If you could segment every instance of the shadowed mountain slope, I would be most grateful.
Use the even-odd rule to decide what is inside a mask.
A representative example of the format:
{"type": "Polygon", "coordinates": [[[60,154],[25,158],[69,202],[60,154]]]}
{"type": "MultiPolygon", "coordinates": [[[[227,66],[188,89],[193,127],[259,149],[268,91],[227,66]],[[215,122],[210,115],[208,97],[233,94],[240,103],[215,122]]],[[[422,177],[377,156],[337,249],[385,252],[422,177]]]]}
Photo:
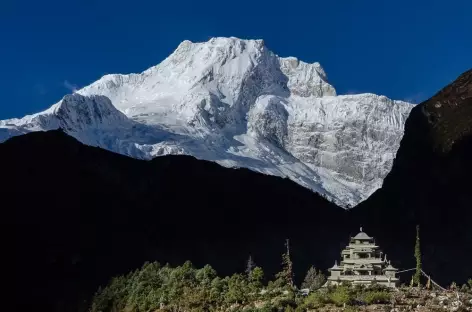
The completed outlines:
{"type": "Polygon", "coordinates": [[[150,161],[137,160],[81,144],[73,138],[59,131],[33,133],[16,137],[0,145],[0,170],[4,178],[0,182],[1,197],[6,224],[2,227],[11,238],[13,232],[13,255],[8,260],[16,267],[14,279],[28,281],[28,286],[18,284],[21,303],[37,307],[43,304],[49,310],[74,310],[79,302],[89,298],[99,285],[107,281],[111,276],[139,267],[146,259],[179,264],[190,258],[198,267],[210,262],[222,275],[245,269],[245,260],[250,255],[271,274],[278,270],[285,237],[293,240],[294,255],[302,272],[313,262],[326,267],[337,255],[340,241],[346,238],[346,232],[339,231],[326,235],[332,226],[340,226],[348,213],[314,193],[289,180],[255,173],[246,169],[228,169],[211,162],[203,161],[187,156],[163,156],[150,161]],[[303,243],[309,241],[311,248],[302,248],[303,243]]]}
{"type": "Polygon", "coordinates": [[[472,266],[467,263],[472,256],[472,194],[471,189],[472,161],[472,70],[463,74],[454,82],[443,89],[430,99],[415,107],[406,122],[405,133],[391,171],[385,180],[383,186],[368,199],[357,207],[354,214],[357,220],[363,220],[378,229],[379,238],[385,239],[394,235],[401,241],[407,244],[392,248],[392,252],[405,248],[413,250],[414,241],[405,238],[414,236],[414,226],[420,223],[423,255],[423,263],[425,270],[436,276],[445,282],[461,281],[472,276],[472,266]],[[386,218],[391,222],[379,222],[386,218]]]}

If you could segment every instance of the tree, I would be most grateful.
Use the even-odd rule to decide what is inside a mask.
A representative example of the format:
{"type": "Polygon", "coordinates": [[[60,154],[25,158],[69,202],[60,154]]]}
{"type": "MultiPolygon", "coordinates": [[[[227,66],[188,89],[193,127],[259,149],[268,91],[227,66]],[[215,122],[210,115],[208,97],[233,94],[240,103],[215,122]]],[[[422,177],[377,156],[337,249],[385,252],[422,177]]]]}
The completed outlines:
{"type": "Polygon", "coordinates": [[[290,255],[290,251],[289,240],[287,239],[285,244],[286,248],[286,252],[282,255],[282,269],[276,276],[277,280],[279,281],[281,285],[279,286],[288,286],[292,289],[294,285],[293,282],[293,266],[290,255]]]}
{"type": "Polygon", "coordinates": [[[324,283],[325,283],[326,279],[324,275],[323,275],[321,271],[317,271],[315,267],[311,266],[308,271],[302,284],[302,288],[306,289],[315,290],[321,288],[324,283]]]}
{"type": "Polygon", "coordinates": [[[196,280],[204,286],[206,286],[210,285],[213,280],[217,275],[216,271],[209,265],[208,264],[203,267],[203,268],[196,271],[196,280]]]}
{"type": "Polygon", "coordinates": [[[225,301],[229,304],[237,303],[238,304],[244,304],[246,301],[248,293],[247,292],[247,282],[245,278],[242,274],[235,274],[228,278],[227,279],[228,290],[225,295],[225,301]]]}
{"type": "Polygon", "coordinates": [[[264,273],[261,267],[254,267],[254,269],[253,269],[248,277],[249,281],[249,284],[252,289],[252,291],[256,291],[262,288],[262,282],[264,277],[264,273]]]}
{"type": "Polygon", "coordinates": [[[251,254],[248,259],[245,272],[247,276],[251,276],[250,275],[252,271],[256,266],[255,262],[253,260],[251,254]]]}
{"type": "Polygon", "coordinates": [[[419,287],[421,286],[421,282],[420,278],[422,273],[421,252],[420,245],[419,228],[419,224],[416,227],[416,237],[415,250],[416,266],[416,270],[414,275],[413,276],[413,283],[417,285],[419,287]]]}

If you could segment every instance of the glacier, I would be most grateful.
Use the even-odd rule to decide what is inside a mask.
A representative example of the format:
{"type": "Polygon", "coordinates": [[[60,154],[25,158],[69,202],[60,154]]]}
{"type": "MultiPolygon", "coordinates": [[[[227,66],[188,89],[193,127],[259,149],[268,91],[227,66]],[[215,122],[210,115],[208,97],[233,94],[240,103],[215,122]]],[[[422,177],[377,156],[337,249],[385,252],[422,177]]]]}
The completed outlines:
{"type": "Polygon", "coordinates": [[[191,155],[197,158],[216,162],[225,167],[244,167],[261,173],[285,177],[324,196],[342,207],[348,208],[364,200],[378,188],[389,171],[403,134],[403,125],[414,105],[372,94],[337,95],[334,87],[328,82],[326,74],[319,63],[306,63],[294,57],[280,57],[269,50],[262,40],[245,40],[232,37],[228,38],[213,38],[206,42],[194,43],[187,40],[182,42],[173,53],[159,64],[137,74],[118,74],[106,75],[94,83],[68,95],[45,111],[32,115],[0,121],[0,143],[13,136],[35,131],[61,129],[85,144],[99,147],[135,158],[146,159],[169,154],[191,155]]]}

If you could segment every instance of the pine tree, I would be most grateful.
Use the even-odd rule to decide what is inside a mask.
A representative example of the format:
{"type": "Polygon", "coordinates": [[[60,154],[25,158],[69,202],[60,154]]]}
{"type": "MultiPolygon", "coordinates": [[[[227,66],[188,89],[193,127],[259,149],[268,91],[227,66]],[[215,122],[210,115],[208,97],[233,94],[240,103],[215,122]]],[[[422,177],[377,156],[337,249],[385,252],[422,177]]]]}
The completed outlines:
{"type": "Polygon", "coordinates": [[[253,291],[255,290],[256,291],[262,288],[263,284],[262,284],[264,277],[264,273],[261,267],[254,267],[254,269],[253,269],[248,277],[249,279],[249,285],[252,289],[253,291]]]}
{"type": "Polygon", "coordinates": [[[315,267],[311,266],[306,275],[304,281],[301,288],[306,289],[315,290],[320,288],[324,284],[326,280],[325,276],[320,272],[322,271],[317,271],[315,267]]]}
{"type": "Polygon", "coordinates": [[[420,244],[419,229],[419,225],[417,225],[416,230],[416,238],[415,251],[416,265],[416,269],[415,273],[413,277],[413,281],[419,288],[421,285],[421,281],[420,279],[422,271],[421,254],[420,244]]]}
{"type": "Polygon", "coordinates": [[[289,241],[287,238],[286,243],[286,251],[282,256],[282,269],[283,270],[278,273],[277,272],[276,278],[280,281],[285,285],[291,287],[289,288],[293,288],[294,285],[293,280],[293,266],[290,255],[290,250],[289,241]]]}
{"type": "Polygon", "coordinates": [[[251,254],[248,259],[245,272],[248,277],[249,275],[250,277],[251,273],[256,266],[255,262],[253,260],[251,254]]]}

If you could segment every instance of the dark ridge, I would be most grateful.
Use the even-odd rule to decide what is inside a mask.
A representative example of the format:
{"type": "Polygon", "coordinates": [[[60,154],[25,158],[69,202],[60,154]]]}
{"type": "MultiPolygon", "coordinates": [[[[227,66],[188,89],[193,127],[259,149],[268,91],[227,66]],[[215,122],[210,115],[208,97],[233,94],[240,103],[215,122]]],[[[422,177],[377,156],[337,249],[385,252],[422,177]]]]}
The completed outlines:
{"type": "MultiPolygon", "coordinates": [[[[472,265],[460,260],[472,258],[472,194],[471,190],[472,166],[472,71],[468,71],[460,76],[457,80],[443,89],[430,99],[413,108],[405,126],[405,134],[402,140],[391,171],[384,181],[382,188],[378,190],[368,199],[356,207],[354,212],[355,220],[366,222],[377,233],[379,238],[388,242],[384,247],[397,255],[403,249],[413,250],[414,241],[406,239],[415,235],[415,224],[420,224],[424,269],[445,284],[455,281],[462,283],[468,278],[472,277],[472,265]],[[397,244],[394,239],[405,243],[397,244]]],[[[414,268],[414,258],[403,264],[414,268]]]]}
{"type": "Polygon", "coordinates": [[[244,270],[245,262],[249,254],[271,275],[279,269],[285,239],[290,237],[299,281],[311,263],[326,269],[337,258],[342,242],[347,240],[350,233],[344,226],[348,213],[316,194],[288,180],[256,173],[245,169],[228,169],[213,163],[186,156],[163,156],[150,161],[137,160],[85,145],[59,131],[52,131],[15,137],[0,145],[1,195],[5,224],[2,228],[9,237],[15,237],[11,247],[14,251],[8,259],[15,268],[13,280],[27,282],[18,284],[19,303],[28,308],[52,311],[83,311],[94,291],[111,277],[139,267],[147,260],[181,264],[189,258],[197,267],[210,263],[222,275],[244,270]]]}

